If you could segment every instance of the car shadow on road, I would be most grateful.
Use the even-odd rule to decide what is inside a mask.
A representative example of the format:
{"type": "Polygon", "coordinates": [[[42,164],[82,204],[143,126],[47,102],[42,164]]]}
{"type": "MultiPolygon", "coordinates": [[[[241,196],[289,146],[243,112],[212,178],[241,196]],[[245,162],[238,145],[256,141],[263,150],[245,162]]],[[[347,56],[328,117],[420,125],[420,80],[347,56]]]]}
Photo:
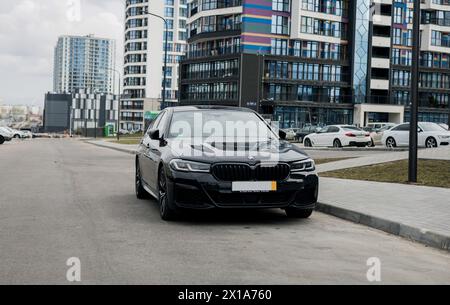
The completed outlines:
{"type": "Polygon", "coordinates": [[[306,222],[309,220],[301,220],[289,218],[286,215],[283,210],[277,209],[213,209],[215,210],[197,211],[184,211],[176,221],[181,223],[203,225],[211,225],[215,224],[220,225],[273,225],[288,224],[300,222],[306,222]]]}
{"type": "MultiPolygon", "coordinates": [[[[215,209],[211,210],[182,210],[178,217],[174,220],[167,223],[174,224],[217,225],[264,225],[297,224],[308,223],[310,220],[288,218],[283,210],[279,209],[215,209]]],[[[139,200],[132,194],[113,198],[110,199],[117,204],[122,205],[126,203],[128,211],[133,210],[131,213],[127,213],[127,217],[134,217],[137,222],[150,222],[156,220],[163,222],[160,218],[159,213],[159,207],[155,199],[139,200]]],[[[120,215],[115,216],[120,217],[120,215]]]]}
{"type": "MultiPolygon", "coordinates": [[[[271,224],[275,225],[280,224],[287,224],[295,222],[306,222],[309,220],[303,220],[288,218],[283,210],[279,209],[222,209],[200,210],[196,210],[182,209],[175,220],[171,221],[170,223],[205,225],[249,225],[262,224],[266,225],[271,224]]],[[[159,218],[159,207],[156,201],[151,199],[152,200],[144,201],[155,215],[159,218]]]]}

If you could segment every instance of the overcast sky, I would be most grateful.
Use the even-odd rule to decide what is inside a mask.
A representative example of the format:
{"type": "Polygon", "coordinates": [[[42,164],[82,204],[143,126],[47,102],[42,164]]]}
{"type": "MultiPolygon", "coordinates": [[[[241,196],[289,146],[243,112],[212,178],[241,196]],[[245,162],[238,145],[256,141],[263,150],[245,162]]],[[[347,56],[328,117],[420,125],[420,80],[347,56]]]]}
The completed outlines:
{"type": "Polygon", "coordinates": [[[52,73],[54,48],[56,44],[58,36],[67,34],[82,35],[93,34],[100,37],[116,39],[117,56],[116,65],[121,70],[122,60],[124,0],[2,0],[0,7],[0,103],[7,104],[18,104],[43,105],[44,93],[53,90],[52,73]]]}

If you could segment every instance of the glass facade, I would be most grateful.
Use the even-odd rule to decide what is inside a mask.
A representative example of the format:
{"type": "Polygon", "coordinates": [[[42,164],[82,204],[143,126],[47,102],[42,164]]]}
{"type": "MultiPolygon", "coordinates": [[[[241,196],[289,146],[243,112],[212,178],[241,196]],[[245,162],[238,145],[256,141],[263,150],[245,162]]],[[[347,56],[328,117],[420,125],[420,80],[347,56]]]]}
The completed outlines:
{"type": "Polygon", "coordinates": [[[275,107],[274,120],[280,123],[280,128],[300,128],[306,125],[315,125],[322,126],[334,124],[352,124],[353,120],[353,109],[342,109],[324,108],[308,107],[279,106],[275,107]]]}
{"type": "MultiPolygon", "coordinates": [[[[229,7],[242,4],[242,11],[233,9],[211,12],[209,7],[216,7],[218,2],[206,0],[190,0],[188,8],[191,17],[188,26],[190,41],[181,71],[181,103],[225,104],[239,106],[260,105],[258,109],[264,114],[273,114],[275,120],[281,122],[282,127],[300,127],[306,124],[364,124],[352,108],[364,107],[364,103],[379,105],[380,112],[367,113],[368,120],[386,121],[394,117],[383,111],[384,105],[408,106],[410,102],[412,51],[412,0],[405,0],[377,3],[375,9],[371,5],[374,1],[358,0],[300,0],[296,2],[285,0],[261,1],[257,0],[223,1],[229,7]],[[244,85],[254,75],[259,78],[249,86],[244,85]],[[291,8],[299,8],[300,12],[291,12],[291,8]],[[255,4],[259,11],[255,12],[255,4]],[[227,20],[224,24],[219,20],[227,20]]],[[[428,51],[421,52],[420,99],[421,112],[428,113],[427,107],[437,109],[433,116],[448,117],[439,113],[448,107],[450,90],[449,53],[427,47],[428,51]]],[[[422,23],[446,26],[448,14],[428,9],[422,11],[422,23]]],[[[430,32],[430,46],[448,47],[449,29],[430,32]]]]}
{"type": "Polygon", "coordinates": [[[111,70],[114,66],[115,62],[115,40],[97,38],[90,36],[81,37],[73,36],[64,36],[59,38],[55,49],[54,68],[54,92],[59,93],[70,93],[74,92],[78,89],[90,89],[97,92],[106,93],[110,93],[114,92],[114,76],[111,70]]]}
{"type": "Polygon", "coordinates": [[[368,65],[369,31],[369,24],[371,11],[370,8],[370,1],[360,0],[356,0],[355,22],[354,39],[354,44],[355,46],[353,63],[354,75],[353,84],[354,98],[356,103],[363,103],[366,101],[368,78],[368,65]]]}

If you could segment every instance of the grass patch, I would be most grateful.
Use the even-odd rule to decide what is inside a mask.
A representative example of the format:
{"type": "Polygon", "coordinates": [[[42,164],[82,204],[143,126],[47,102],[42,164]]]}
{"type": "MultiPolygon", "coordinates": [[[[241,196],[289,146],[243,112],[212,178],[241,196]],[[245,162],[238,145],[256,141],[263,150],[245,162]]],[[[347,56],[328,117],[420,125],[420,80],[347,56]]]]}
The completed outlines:
{"type": "Polygon", "coordinates": [[[344,160],[353,159],[352,157],[349,157],[345,158],[328,158],[314,159],[316,165],[318,165],[328,163],[340,161],[344,160]]]}
{"type": "Polygon", "coordinates": [[[121,137],[119,141],[115,140],[110,142],[118,144],[133,145],[138,145],[140,143],[141,139],[142,138],[133,138],[129,137],[127,138],[123,138],[121,137]]]}
{"type": "MultiPolygon", "coordinates": [[[[322,177],[330,177],[335,178],[359,180],[380,182],[401,183],[407,183],[408,177],[408,160],[398,161],[374,165],[340,170],[322,173],[319,175],[322,177]]],[[[450,188],[450,161],[442,160],[436,160],[422,159],[418,161],[418,184],[428,186],[441,187],[450,188]]]]}

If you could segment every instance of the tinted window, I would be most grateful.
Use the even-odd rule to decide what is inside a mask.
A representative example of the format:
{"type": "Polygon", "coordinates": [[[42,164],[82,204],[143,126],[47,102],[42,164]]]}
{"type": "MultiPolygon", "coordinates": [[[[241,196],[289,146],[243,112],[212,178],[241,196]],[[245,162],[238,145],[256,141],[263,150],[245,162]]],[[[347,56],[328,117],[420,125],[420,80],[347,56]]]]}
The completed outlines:
{"type": "Polygon", "coordinates": [[[409,129],[410,125],[408,124],[403,124],[398,126],[395,128],[391,130],[395,131],[409,131],[409,129]]]}
{"type": "Polygon", "coordinates": [[[328,131],[330,133],[335,133],[339,132],[339,128],[334,126],[333,126],[329,128],[328,131]]]}
{"type": "Polygon", "coordinates": [[[166,126],[169,115],[166,114],[168,113],[164,113],[156,128],[160,130],[162,136],[164,136],[164,131],[166,130],[166,126]]]}
{"type": "Polygon", "coordinates": [[[148,131],[155,129],[157,129],[158,125],[162,118],[165,113],[160,113],[156,118],[149,126],[148,131]]]}
{"type": "Polygon", "coordinates": [[[180,112],[174,112],[172,119],[169,138],[196,138],[201,137],[205,138],[209,137],[230,138],[260,139],[261,140],[276,139],[277,137],[274,133],[259,116],[252,112],[225,110],[198,110],[200,111],[180,112]]]}

